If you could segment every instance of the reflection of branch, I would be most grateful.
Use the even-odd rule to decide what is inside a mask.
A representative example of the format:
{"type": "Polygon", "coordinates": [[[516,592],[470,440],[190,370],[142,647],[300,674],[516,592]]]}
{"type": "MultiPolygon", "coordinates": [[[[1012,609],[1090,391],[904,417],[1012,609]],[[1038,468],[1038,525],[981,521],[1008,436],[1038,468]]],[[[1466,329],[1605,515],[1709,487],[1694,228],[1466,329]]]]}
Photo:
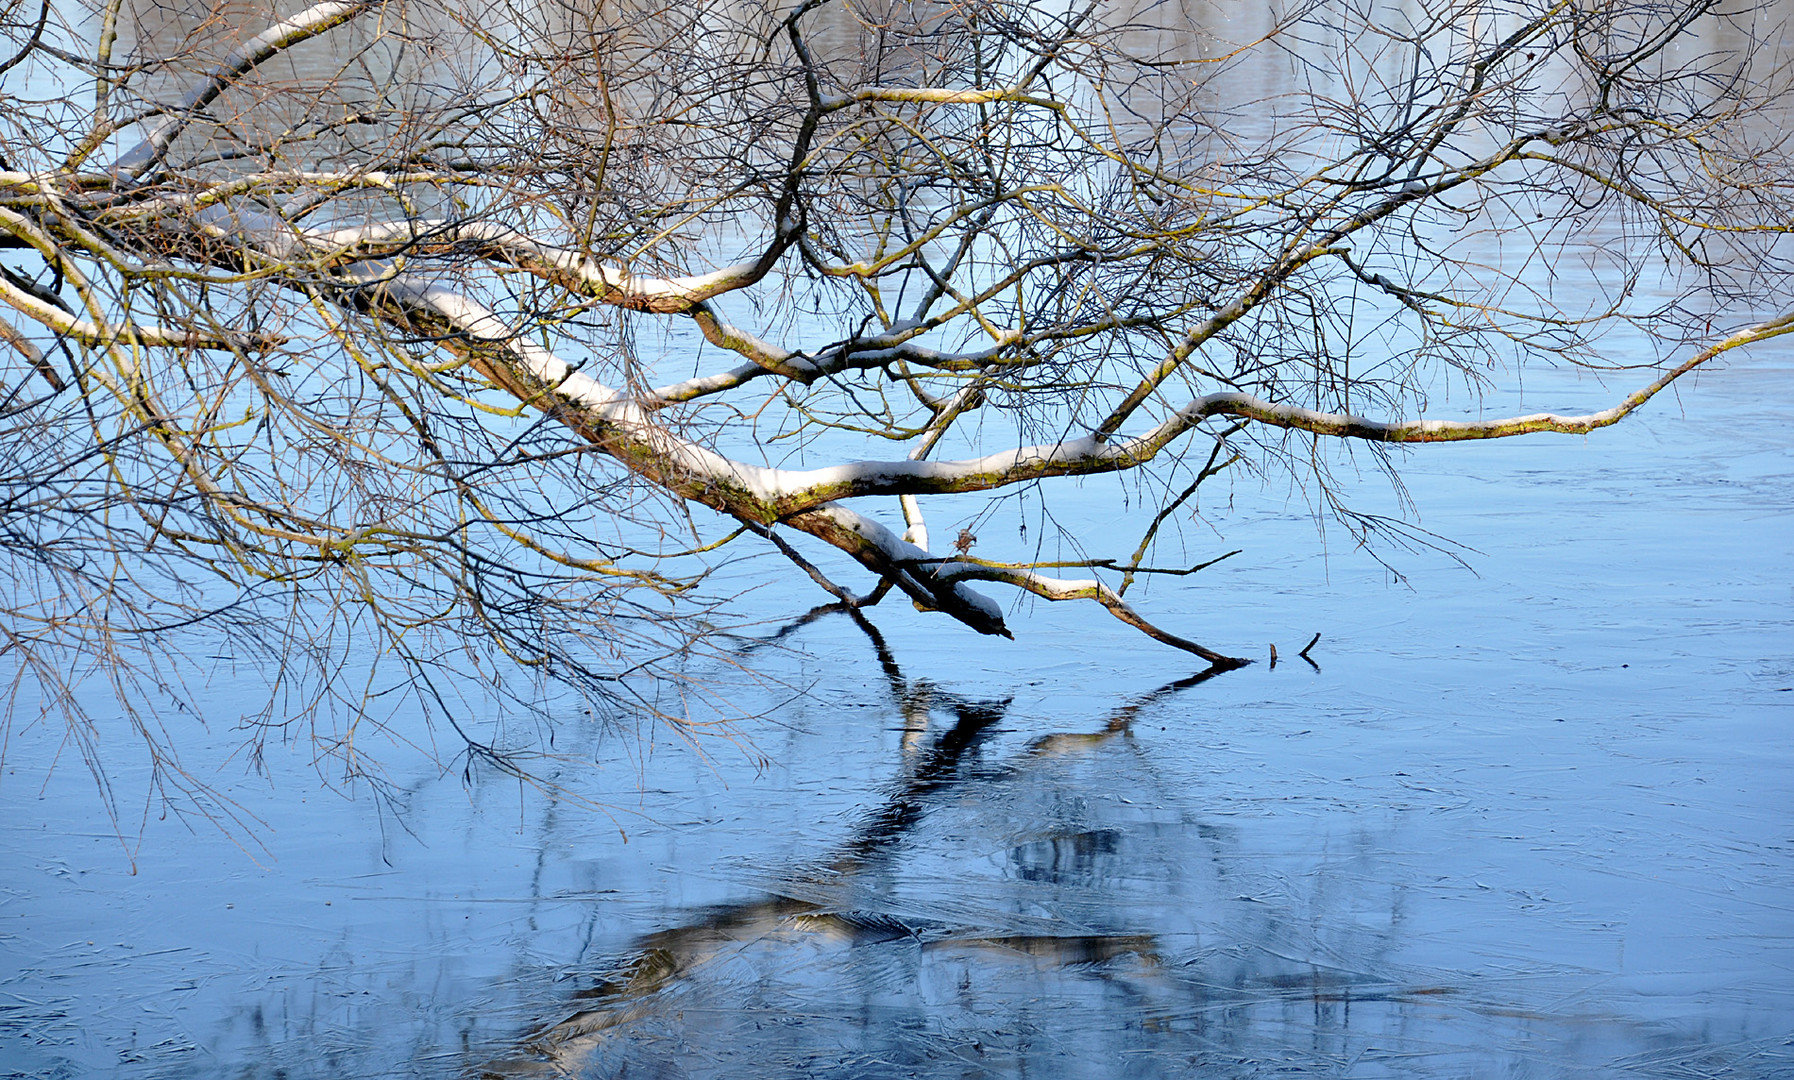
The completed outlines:
{"type": "MultiPolygon", "coordinates": [[[[940,801],[941,794],[969,784],[991,783],[992,772],[969,773],[961,767],[1006,715],[1010,701],[972,700],[939,690],[924,680],[907,680],[878,631],[854,607],[840,604],[815,608],[794,625],[805,625],[833,611],[848,615],[866,632],[887,675],[896,705],[906,713],[940,704],[952,709],[957,719],[908,768],[887,801],[863,817],[854,832],[824,863],[805,866],[787,878],[789,895],[778,892],[762,900],[703,909],[692,923],[640,937],[629,961],[599,985],[576,996],[598,1002],[534,1033],[524,1043],[529,1052],[563,1057],[577,1041],[637,1019],[654,1007],[646,1000],[675,983],[721,951],[795,925],[822,933],[910,935],[915,932],[900,920],[868,913],[835,912],[822,902],[803,898],[809,878],[825,879],[831,891],[888,859],[895,848],[940,801]]],[[[1134,718],[1146,707],[1214,678],[1226,669],[1218,666],[1145,692],[1119,707],[1093,732],[1047,735],[1030,743],[1023,762],[1076,751],[1128,734],[1134,718]]],[[[1122,952],[1151,953],[1157,946],[1151,935],[1066,934],[1020,936],[1030,952],[1074,963],[1122,952]]]]}
{"type": "Polygon", "coordinates": [[[873,645],[875,653],[886,676],[894,698],[901,703],[911,696],[908,688],[909,684],[882,634],[876,627],[855,605],[832,605],[830,609],[842,611],[865,633],[873,645]]]}
{"type": "Polygon", "coordinates": [[[1051,734],[1037,738],[1029,744],[1029,756],[1050,756],[1076,749],[1083,749],[1119,735],[1128,735],[1132,722],[1143,709],[1165,698],[1208,681],[1231,669],[1223,666],[1213,666],[1197,674],[1169,682],[1143,694],[1117,709],[1098,731],[1090,733],[1069,733],[1051,734]]]}
{"type": "MultiPolygon", "coordinates": [[[[821,916],[825,923],[836,926],[842,921],[815,901],[775,894],[763,900],[708,909],[693,923],[648,935],[639,941],[633,960],[588,995],[614,1002],[638,1001],[653,995],[724,946],[762,935],[801,916],[821,916]]],[[[940,736],[887,803],[866,817],[857,831],[824,866],[836,881],[857,875],[911,830],[927,811],[931,795],[955,783],[961,776],[959,766],[966,754],[980,743],[1005,713],[1009,702],[980,702],[950,698],[959,718],[952,728],[940,736]]],[[[613,1006],[583,1010],[531,1036],[525,1045],[535,1051],[551,1055],[580,1037],[606,1030],[637,1015],[635,1010],[621,1010],[613,1006]]],[[[874,630],[873,641],[878,648],[900,705],[907,710],[911,698],[930,699],[933,688],[924,682],[909,685],[874,630]]],[[[834,610],[858,611],[838,607],[817,609],[813,614],[834,610]]]]}

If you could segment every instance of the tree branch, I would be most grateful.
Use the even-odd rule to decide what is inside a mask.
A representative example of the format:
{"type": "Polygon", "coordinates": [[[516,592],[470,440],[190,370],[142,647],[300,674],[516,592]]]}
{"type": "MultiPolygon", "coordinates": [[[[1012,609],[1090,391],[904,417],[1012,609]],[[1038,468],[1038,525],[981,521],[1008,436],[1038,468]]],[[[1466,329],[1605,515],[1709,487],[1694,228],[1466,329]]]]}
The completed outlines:
{"type": "Polygon", "coordinates": [[[112,174],[134,178],[140,177],[164,158],[174,139],[196,118],[197,114],[241,77],[278,53],[353,19],[384,0],[329,0],[312,6],[256,35],[233,51],[188,91],[177,105],[163,109],[143,140],[120,156],[111,167],[112,174]]]}

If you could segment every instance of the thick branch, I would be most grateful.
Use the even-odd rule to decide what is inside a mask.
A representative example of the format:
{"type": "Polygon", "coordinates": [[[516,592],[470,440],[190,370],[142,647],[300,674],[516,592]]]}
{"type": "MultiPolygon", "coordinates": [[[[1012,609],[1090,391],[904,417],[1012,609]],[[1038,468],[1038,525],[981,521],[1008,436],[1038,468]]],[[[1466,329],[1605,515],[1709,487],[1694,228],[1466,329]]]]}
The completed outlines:
{"type": "Polygon", "coordinates": [[[1417,443],[1478,440],[1544,432],[1580,434],[1617,423],[1682,375],[1730,349],[1794,331],[1794,311],[1729,335],[1624,399],[1618,406],[1576,417],[1545,413],[1479,421],[1417,420],[1388,422],[1270,402],[1240,392],[1213,393],[1192,401],[1148,433],[1126,441],[1100,441],[1093,437],[1020,448],[976,459],[949,461],[862,461],[813,470],[769,470],[765,480],[775,486],[774,497],[781,515],[796,512],[815,502],[862,496],[984,491],[1052,476],[1087,475],[1131,469],[1149,462],[1169,444],[1211,416],[1230,416],[1317,434],[1382,442],[1417,443]]]}
{"type": "Polygon", "coordinates": [[[981,633],[1011,638],[998,604],[968,587],[952,569],[957,564],[930,562],[926,551],[902,539],[877,522],[839,504],[827,504],[787,519],[785,523],[843,550],[869,570],[894,583],[922,610],[939,610],[981,633]]]}
{"type": "Polygon", "coordinates": [[[519,337],[492,314],[454,290],[411,275],[393,275],[386,263],[365,262],[345,271],[364,282],[380,281],[387,297],[437,314],[476,342],[500,345],[491,355],[511,373],[498,381],[515,386],[517,375],[583,412],[574,422],[602,439],[622,439],[615,455],[672,490],[733,514],[770,522],[851,497],[983,491],[1054,476],[1095,474],[1139,467],[1206,418],[1225,415],[1318,434],[1386,442],[1435,442],[1493,438],[1538,432],[1584,433],[1619,421],[1680,376],[1725,351],[1794,330],[1794,312],[1729,335],[1608,410],[1582,416],[1540,414],[1481,421],[1418,420],[1387,422],[1269,402],[1241,392],[1213,393],[1194,400],[1152,430],[1133,439],[1115,441],[1092,437],[1020,448],[975,459],[951,461],[861,461],[811,470],[776,469],[733,461],[651,424],[642,403],[568,367],[551,353],[519,337]]]}
{"type": "Polygon", "coordinates": [[[1681,376],[1721,354],[1741,346],[1794,331],[1794,311],[1737,332],[1712,345],[1608,409],[1576,417],[1545,413],[1481,421],[1416,420],[1403,422],[1382,422],[1345,414],[1325,413],[1284,404],[1271,404],[1245,394],[1231,393],[1207,395],[1184,407],[1166,426],[1190,426],[1212,415],[1229,415],[1318,434],[1385,442],[1418,443],[1478,440],[1546,432],[1582,434],[1619,422],[1681,376]]]}
{"type": "Polygon", "coordinates": [[[301,236],[308,246],[364,258],[402,252],[424,255],[447,253],[453,249],[471,249],[474,253],[521,268],[577,292],[631,310],[659,313],[685,313],[708,299],[758,283],[770,268],[764,256],[703,274],[663,278],[635,274],[627,268],[603,264],[575,249],[544,243],[500,223],[476,221],[457,222],[422,220],[343,228],[302,231],[301,236]]]}

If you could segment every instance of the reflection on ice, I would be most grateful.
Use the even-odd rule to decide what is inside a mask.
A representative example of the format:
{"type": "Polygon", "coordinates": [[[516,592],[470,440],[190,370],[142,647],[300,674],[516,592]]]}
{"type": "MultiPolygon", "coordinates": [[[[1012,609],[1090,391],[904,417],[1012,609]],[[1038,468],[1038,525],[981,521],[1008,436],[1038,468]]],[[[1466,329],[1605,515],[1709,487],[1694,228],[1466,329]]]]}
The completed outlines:
{"type": "Polygon", "coordinates": [[[279,861],[258,865],[218,838],[152,822],[133,878],[78,769],[40,788],[21,763],[55,751],[14,732],[19,775],[0,781],[0,1077],[142,1080],[555,1075],[583,1077],[1192,1076],[1778,1078],[1794,1075],[1794,748],[1794,665],[1788,619],[1794,532],[1787,448],[1794,369],[1771,363],[1709,374],[1685,407],[1576,447],[1516,443],[1414,458],[1406,474],[1431,528],[1476,545],[1478,578],[1411,562],[1414,591],[1389,589],[1374,566],[1280,556],[1313,541],[1298,513],[1250,520],[1249,532],[1283,529],[1258,560],[1165,600],[1282,646],[1285,662],[1131,696],[1182,671],[1122,641],[1043,612],[1031,648],[938,635],[900,609],[875,612],[894,646],[882,655],[839,611],[822,610],[746,660],[778,693],[743,701],[758,755],[698,754],[636,732],[610,742],[561,729],[565,785],[618,816],[518,796],[514,785],[404,772],[407,832],[309,785],[302,757],[269,788],[240,784],[279,861]],[[1320,673],[1290,659],[1321,628],[1320,673]]]}
{"type": "Polygon", "coordinates": [[[970,700],[903,676],[877,632],[869,627],[905,729],[898,774],[884,798],[831,853],[768,874],[737,867],[731,877],[765,890],[764,899],[695,909],[601,966],[578,969],[564,1014],[529,1035],[516,1053],[480,1065],[486,1076],[1159,1076],[1211,1070],[1217,1075],[1585,1075],[1589,1068],[1649,1074],[1794,1067],[1788,1039],[1764,1034],[1715,1047],[1704,1036],[1605,1009],[1599,974],[1571,966],[1493,964],[1478,971],[1425,970],[1402,958],[1415,933],[1408,883],[1350,869],[1385,843],[1365,836],[1361,852],[1325,853],[1297,878],[1271,871],[1228,822],[1202,812],[1203,792],[1177,786],[1134,735],[1133,725],[1212,677],[1212,672],[1153,689],[1080,730],[1037,736],[1006,756],[988,752],[1010,702],[970,700]]]}

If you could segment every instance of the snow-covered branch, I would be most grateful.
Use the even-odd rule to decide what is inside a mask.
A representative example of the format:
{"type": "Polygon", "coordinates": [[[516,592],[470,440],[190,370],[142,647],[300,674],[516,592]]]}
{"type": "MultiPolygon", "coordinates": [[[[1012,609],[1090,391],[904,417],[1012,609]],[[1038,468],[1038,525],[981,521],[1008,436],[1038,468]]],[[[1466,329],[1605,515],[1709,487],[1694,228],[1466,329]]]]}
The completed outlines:
{"type": "Polygon", "coordinates": [[[751,465],[730,459],[654,424],[637,401],[573,368],[544,348],[514,333],[492,312],[445,285],[387,272],[385,267],[368,262],[361,274],[377,284],[381,298],[404,311],[424,312],[443,319],[464,335],[467,345],[508,368],[505,384],[539,407],[558,414],[612,456],[666,488],[748,522],[762,533],[774,520],[816,537],[843,551],[926,609],[942,611],[982,633],[1009,636],[1000,605],[968,587],[970,580],[991,580],[1019,587],[1050,600],[1092,599],[1155,639],[1224,666],[1243,663],[1154,626],[1099,581],[1061,581],[1024,568],[997,568],[972,560],[931,558],[927,550],[894,534],[882,524],[839,503],[815,500],[815,490],[790,488],[812,474],[751,465]],[[794,493],[802,496],[800,511],[778,512],[794,493]]]}
{"type": "Polygon", "coordinates": [[[1238,392],[1212,393],[1191,401],[1153,429],[1135,438],[1102,440],[1093,436],[1008,450],[974,459],[948,460],[861,461],[809,470],[774,470],[766,476],[781,514],[793,513],[817,502],[862,496],[938,494],[990,490],[1054,476],[1086,475],[1132,469],[1149,462],[1173,442],[1210,417],[1225,416],[1329,436],[1381,442],[1416,443],[1480,440],[1546,432],[1583,434],[1618,422],[1682,375],[1732,349],[1794,331],[1794,311],[1728,335],[1608,409],[1585,415],[1536,414],[1476,421],[1427,420],[1382,421],[1269,402],[1238,392]]]}
{"type": "Polygon", "coordinates": [[[191,124],[198,114],[242,76],[279,53],[353,19],[377,5],[382,0],[329,0],[313,5],[254,36],[233,51],[184,94],[178,104],[162,109],[142,140],[115,160],[110,170],[119,176],[141,176],[164,157],[176,137],[191,124]]]}

